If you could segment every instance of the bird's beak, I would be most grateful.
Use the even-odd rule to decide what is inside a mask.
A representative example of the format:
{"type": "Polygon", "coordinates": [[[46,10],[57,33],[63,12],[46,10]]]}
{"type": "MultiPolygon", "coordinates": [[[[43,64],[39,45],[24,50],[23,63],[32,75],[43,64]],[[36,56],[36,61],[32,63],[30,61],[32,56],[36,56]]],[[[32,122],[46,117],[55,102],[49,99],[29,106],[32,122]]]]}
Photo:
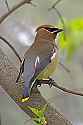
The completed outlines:
{"type": "Polygon", "coordinates": [[[59,29],[58,28],[57,33],[64,31],[63,29],[59,29]]]}
{"type": "Polygon", "coordinates": [[[54,31],[52,32],[54,33],[58,33],[64,31],[63,29],[58,29],[54,31]]]}

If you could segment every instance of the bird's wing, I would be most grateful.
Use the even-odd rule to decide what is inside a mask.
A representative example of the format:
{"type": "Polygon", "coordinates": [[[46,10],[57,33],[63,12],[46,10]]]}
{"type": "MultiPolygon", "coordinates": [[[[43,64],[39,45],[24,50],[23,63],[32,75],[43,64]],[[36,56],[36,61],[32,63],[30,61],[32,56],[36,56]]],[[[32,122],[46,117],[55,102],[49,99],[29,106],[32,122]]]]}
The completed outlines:
{"type": "MultiPolygon", "coordinates": [[[[49,63],[49,59],[47,57],[45,58],[41,61],[41,60],[37,55],[34,65],[35,63],[34,69],[35,69],[32,77],[30,83],[31,81],[30,88],[30,93],[35,83],[37,76],[41,73],[39,72],[43,72],[42,71],[49,63]]],[[[30,68],[30,70],[31,70],[31,69],[30,68]]]]}
{"type": "Polygon", "coordinates": [[[34,77],[36,78],[40,73],[41,71],[42,73],[42,71],[51,61],[51,57],[49,56],[45,57],[44,56],[43,60],[41,60],[38,66],[36,66],[34,77]]]}
{"type": "Polygon", "coordinates": [[[54,49],[49,53],[47,54],[49,55],[44,55],[41,59],[40,57],[40,62],[38,66],[36,67],[35,72],[33,79],[37,77],[45,68],[49,65],[56,56],[57,54],[57,49],[56,48],[52,48],[54,49]]]}
{"type": "Polygon", "coordinates": [[[23,77],[24,81],[24,89],[23,96],[26,97],[30,96],[30,89],[33,81],[32,80],[33,77],[35,73],[35,69],[34,65],[35,63],[35,59],[33,58],[29,59],[28,57],[28,60],[26,59],[25,58],[24,69],[23,77]]]}

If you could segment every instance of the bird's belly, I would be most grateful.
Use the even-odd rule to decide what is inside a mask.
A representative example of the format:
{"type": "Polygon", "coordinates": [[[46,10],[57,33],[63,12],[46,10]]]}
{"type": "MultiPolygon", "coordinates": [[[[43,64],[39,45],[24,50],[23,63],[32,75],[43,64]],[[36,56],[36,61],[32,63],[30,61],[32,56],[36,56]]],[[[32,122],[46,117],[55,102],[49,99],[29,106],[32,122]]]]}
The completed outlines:
{"type": "Polygon", "coordinates": [[[41,71],[41,72],[37,77],[37,79],[46,79],[52,75],[56,69],[56,68],[58,61],[58,60],[57,56],[50,61],[52,62],[48,64],[46,68],[41,71]]]}

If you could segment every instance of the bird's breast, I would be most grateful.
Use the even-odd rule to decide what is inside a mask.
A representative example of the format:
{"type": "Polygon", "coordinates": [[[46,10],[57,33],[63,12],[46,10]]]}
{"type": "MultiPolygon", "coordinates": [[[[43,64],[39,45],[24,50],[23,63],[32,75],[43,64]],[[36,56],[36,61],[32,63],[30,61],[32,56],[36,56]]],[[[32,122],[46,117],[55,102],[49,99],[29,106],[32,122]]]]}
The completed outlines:
{"type": "MultiPolygon", "coordinates": [[[[54,51],[50,54],[49,59],[49,63],[47,63],[46,67],[41,71],[37,78],[40,79],[46,78],[44,79],[46,79],[52,75],[56,69],[56,68],[58,61],[58,55],[57,51],[52,50],[54,51]]],[[[46,62],[45,61],[41,62],[44,64],[42,65],[44,65],[46,64],[42,62],[46,62]]]]}

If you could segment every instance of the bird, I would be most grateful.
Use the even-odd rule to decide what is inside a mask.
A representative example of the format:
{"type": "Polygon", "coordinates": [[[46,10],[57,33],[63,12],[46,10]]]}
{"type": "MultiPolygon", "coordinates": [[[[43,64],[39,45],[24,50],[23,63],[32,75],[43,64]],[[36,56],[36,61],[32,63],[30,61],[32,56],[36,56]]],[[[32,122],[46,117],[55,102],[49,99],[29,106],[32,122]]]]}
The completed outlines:
{"type": "Polygon", "coordinates": [[[33,43],[30,48],[26,51],[24,55],[24,59],[20,68],[20,71],[18,76],[16,82],[18,82],[20,75],[23,74],[24,85],[23,96],[21,99],[21,102],[25,102],[29,100],[31,93],[32,88],[35,83],[36,80],[45,80],[49,79],[51,75],[52,75],[56,68],[58,61],[58,47],[57,43],[56,38],[59,32],[61,32],[65,30],[56,27],[52,25],[43,25],[39,26],[36,30],[36,34],[35,39],[33,43]]]}

